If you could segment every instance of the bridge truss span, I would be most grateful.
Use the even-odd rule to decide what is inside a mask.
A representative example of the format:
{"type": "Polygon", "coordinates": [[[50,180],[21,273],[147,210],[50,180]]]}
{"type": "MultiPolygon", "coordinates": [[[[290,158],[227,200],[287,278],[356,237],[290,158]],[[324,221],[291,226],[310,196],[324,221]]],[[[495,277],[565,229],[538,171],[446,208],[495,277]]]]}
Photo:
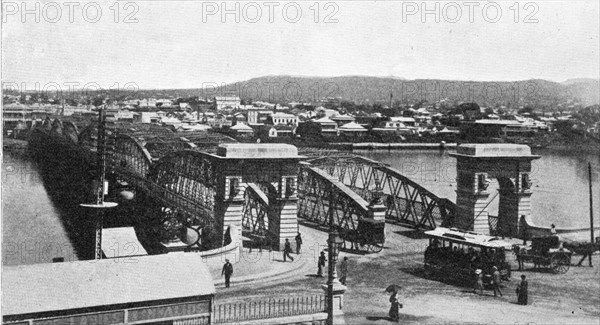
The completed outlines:
{"type": "Polygon", "coordinates": [[[361,197],[335,178],[331,176],[325,171],[316,167],[305,164],[303,164],[300,169],[298,180],[298,193],[299,199],[298,216],[323,226],[330,226],[329,221],[330,214],[333,214],[334,226],[341,230],[349,230],[353,231],[357,230],[359,218],[369,218],[369,211],[368,202],[361,197]]]}
{"type": "Polygon", "coordinates": [[[254,183],[248,183],[244,195],[244,201],[242,225],[244,231],[247,231],[258,234],[263,235],[268,231],[269,224],[268,220],[269,200],[266,194],[262,190],[258,184],[254,183]]]}
{"type": "Polygon", "coordinates": [[[386,219],[417,228],[433,229],[438,225],[448,226],[452,224],[456,211],[456,206],[453,202],[437,196],[420,185],[387,165],[373,160],[358,156],[349,156],[345,157],[328,157],[313,159],[310,164],[321,168],[334,178],[342,183],[368,202],[379,202],[386,206],[386,219]]]}

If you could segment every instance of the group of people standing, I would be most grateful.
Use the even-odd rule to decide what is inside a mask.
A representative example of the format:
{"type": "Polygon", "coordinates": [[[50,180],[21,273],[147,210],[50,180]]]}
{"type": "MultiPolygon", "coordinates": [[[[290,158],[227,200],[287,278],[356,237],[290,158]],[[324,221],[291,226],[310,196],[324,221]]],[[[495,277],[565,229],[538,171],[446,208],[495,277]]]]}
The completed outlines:
{"type": "MultiPolygon", "coordinates": [[[[339,280],[342,285],[346,285],[347,278],[348,272],[348,258],[346,255],[342,260],[339,266],[339,280]]],[[[325,253],[326,252],[322,251],[318,259],[317,272],[317,276],[319,277],[323,277],[323,270],[326,264],[327,259],[326,258],[325,253]]]]}
{"type": "MultiPolygon", "coordinates": [[[[290,253],[294,252],[293,251],[291,247],[291,243],[289,241],[286,237],[285,241],[283,253],[283,261],[286,262],[288,257],[293,263],[294,259],[290,254],[290,253]]],[[[303,243],[301,234],[299,231],[295,238],[296,244],[296,255],[300,255],[301,251],[301,247],[303,243]]]]}
{"type": "MultiPolygon", "coordinates": [[[[528,305],[528,282],[525,275],[521,275],[521,282],[517,285],[516,292],[519,304],[524,305],[528,305]]],[[[500,289],[501,281],[501,277],[497,267],[494,265],[493,270],[491,284],[494,293],[494,297],[497,297],[497,295],[503,296],[500,289]]],[[[483,273],[481,269],[477,269],[475,272],[475,281],[473,293],[483,294],[484,285],[483,282],[483,273]]]]}

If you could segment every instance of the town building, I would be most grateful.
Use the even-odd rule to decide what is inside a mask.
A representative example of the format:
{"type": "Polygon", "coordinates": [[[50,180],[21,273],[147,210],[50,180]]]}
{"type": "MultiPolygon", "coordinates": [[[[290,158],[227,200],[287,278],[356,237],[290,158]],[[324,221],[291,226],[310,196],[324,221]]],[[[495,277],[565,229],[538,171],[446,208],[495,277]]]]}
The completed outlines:
{"type": "Polygon", "coordinates": [[[281,125],[273,125],[275,126],[271,126],[268,130],[268,135],[270,138],[293,137],[294,133],[295,128],[291,126],[281,125]]]}
{"type": "Polygon", "coordinates": [[[297,125],[298,123],[298,118],[296,115],[279,112],[278,112],[271,115],[271,120],[272,118],[273,125],[297,125]]]}
{"type": "Polygon", "coordinates": [[[312,121],[315,123],[319,124],[321,128],[321,135],[326,136],[337,136],[337,127],[338,129],[337,123],[326,117],[322,117],[322,118],[314,120],[312,121]]]}
{"type": "Polygon", "coordinates": [[[338,124],[338,126],[340,126],[355,121],[355,117],[348,114],[341,114],[339,115],[335,115],[331,117],[330,118],[330,119],[338,124]]]}
{"type": "Polygon", "coordinates": [[[247,113],[247,120],[249,125],[263,125],[268,123],[269,118],[273,113],[272,111],[268,110],[249,110],[245,113],[247,113]]]}
{"type": "Polygon", "coordinates": [[[216,96],[213,100],[216,110],[229,109],[234,109],[239,108],[241,104],[241,100],[239,96],[216,96]]]}
{"type": "Polygon", "coordinates": [[[358,124],[354,122],[350,122],[339,127],[338,130],[340,135],[348,137],[356,138],[364,136],[367,132],[367,129],[358,124]]]}

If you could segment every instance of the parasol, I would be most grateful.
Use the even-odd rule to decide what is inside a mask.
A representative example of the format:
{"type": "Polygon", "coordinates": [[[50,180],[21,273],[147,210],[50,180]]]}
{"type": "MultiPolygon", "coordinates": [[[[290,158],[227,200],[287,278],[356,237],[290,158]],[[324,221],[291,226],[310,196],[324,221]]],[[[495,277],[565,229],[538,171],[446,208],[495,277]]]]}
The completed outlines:
{"type": "Polygon", "coordinates": [[[396,292],[400,291],[401,287],[401,286],[393,284],[394,285],[390,285],[386,288],[385,292],[396,292]]]}

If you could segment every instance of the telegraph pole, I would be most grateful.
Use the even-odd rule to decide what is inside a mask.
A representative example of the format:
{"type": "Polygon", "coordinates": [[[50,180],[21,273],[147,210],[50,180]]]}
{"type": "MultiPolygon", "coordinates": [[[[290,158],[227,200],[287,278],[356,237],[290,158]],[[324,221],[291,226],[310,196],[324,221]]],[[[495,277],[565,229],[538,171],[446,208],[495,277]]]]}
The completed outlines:
{"type": "MultiPolygon", "coordinates": [[[[590,244],[593,245],[595,240],[594,235],[594,230],[593,209],[593,203],[592,182],[592,167],[590,162],[588,162],[588,167],[589,189],[589,204],[590,226],[590,244]]],[[[592,263],[592,253],[590,253],[588,257],[589,265],[589,266],[593,266],[592,263]]]]}
{"type": "Polygon", "coordinates": [[[95,219],[95,238],[94,259],[102,259],[102,233],[103,225],[104,209],[116,207],[117,203],[104,201],[105,191],[108,187],[106,183],[106,122],[105,109],[101,107],[98,112],[98,118],[96,159],[97,169],[97,179],[98,183],[95,189],[96,195],[96,202],[91,204],[80,204],[80,206],[90,209],[95,219]]]}

